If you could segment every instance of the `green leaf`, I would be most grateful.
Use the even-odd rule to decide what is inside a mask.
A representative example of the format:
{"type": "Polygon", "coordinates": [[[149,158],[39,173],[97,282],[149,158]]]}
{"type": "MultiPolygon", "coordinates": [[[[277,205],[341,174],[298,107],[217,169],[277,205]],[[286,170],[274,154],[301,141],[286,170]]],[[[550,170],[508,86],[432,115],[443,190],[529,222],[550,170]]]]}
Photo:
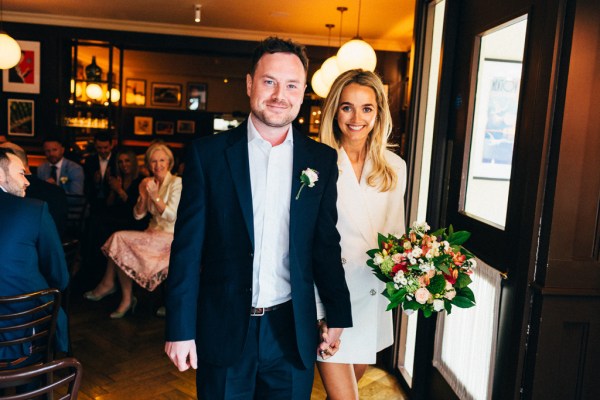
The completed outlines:
{"type": "Polygon", "coordinates": [[[465,273],[459,272],[457,280],[455,286],[455,288],[461,289],[464,288],[472,282],[472,280],[469,275],[465,273]]]}
{"type": "Polygon", "coordinates": [[[413,300],[409,300],[411,301],[405,301],[403,304],[403,308],[409,310],[417,310],[421,308],[421,304],[413,300]]]}
{"type": "Polygon", "coordinates": [[[450,235],[448,239],[449,243],[453,245],[461,245],[467,241],[470,237],[471,233],[467,231],[459,231],[450,235]]]}
{"type": "Polygon", "coordinates": [[[449,274],[449,270],[448,266],[444,263],[439,263],[441,264],[437,264],[438,269],[445,273],[445,274],[449,274]]]}
{"type": "Polygon", "coordinates": [[[468,299],[468,298],[460,296],[457,295],[452,301],[452,303],[456,306],[460,308],[469,308],[475,306],[475,303],[468,299]]]}
{"type": "Polygon", "coordinates": [[[447,313],[450,314],[452,309],[452,305],[450,301],[445,300],[444,303],[444,307],[447,313]]]}
{"type": "Polygon", "coordinates": [[[378,248],[376,249],[372,249],[367,251],[366,254],[370,255],[368,256],[372,258],[379,252],[380,252],[380,249],[378,248]]]}
{"type": "Polygon", "coordinates": [[[436,236],[434,237],[442,236],[445,232],[446,229],[445,228],[441,228],[435,231],[430,233],[430,236],[436,236]]]}
{"type": "Polygon", "coordinates": [[[423,308],[423,313],[424,317],[429,318],[432,314],[432,313],[431,309],[427,308],[423,308]]]}
{"type": "Polygon", "coordinates": [[[380,249],[383,249],[382,243],[387,242],[388,238],[384,235],[380,233],[378,233],[378,244],[380,249]]]}
{"type": "Polygon", "coordinates": [[[474,294],[470,288],[466,287],[464,287],[457,291],[457,296],[465,297],[466,298],[470,300],[474,303],[475,303],[475,299],[474,294]]]}
{"type": "Polygon", "coordinates": [[[443,291],[445,287],[445,278],[441,275],[435,275],[434,277],[430,279],[430,283],[428,287],[429,292],[433,294],[441,294],[443,291]]]}
{"type": "Polygon", "coordinates": [[[448,236],[450,237],[452,236],[454,232],[454,228],[453,228],[452,224],[451,224],[448,229],[448,236]]]}

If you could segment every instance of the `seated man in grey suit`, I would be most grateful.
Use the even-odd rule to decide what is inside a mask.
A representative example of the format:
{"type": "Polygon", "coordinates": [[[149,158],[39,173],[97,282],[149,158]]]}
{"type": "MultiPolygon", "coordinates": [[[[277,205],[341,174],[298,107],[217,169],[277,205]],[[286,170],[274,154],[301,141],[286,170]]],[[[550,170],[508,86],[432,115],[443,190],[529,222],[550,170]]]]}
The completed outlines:
{"type": "Polygon", "coordinates": [[[59,139],[54,137],[46,137],[43,142],[43,148],[47,161],[38,167],[37,174],[39,178],[62,188],[66,194],[84,195],[84,173],[83,169],[79,164],[64,157],[64,149],[63,145],[59,139]]]}
{"type": "MultiPolygon", "coordinates": [[[[0,292],[3,297],[34,292],[51,287],[63,290],[67,287],[69,276],[60,240],[54,223],[44,202],[34,199],[23,198],[29,184],[25,176],[25,169],[22,162],[10,149],[0,148],[0,230],[0,253],[2,257],[0,264],[0,292]]],[[[55,341],[55,351],[67,352],[68,347],[67,317],[61,308],[58,318],[55,341]]],[[[12,346],[8,347],[0,347],[0,362],[16,360],[29,356],[27,346],[12,346]]],[[[11,336],[14,332],[0,333],[0,341],[11,336]]],[[[28,359],[15,367],[20,367],[37,360],[28,359]]],[[[0,327],[4,324],[0,320],[0,327]]]]}

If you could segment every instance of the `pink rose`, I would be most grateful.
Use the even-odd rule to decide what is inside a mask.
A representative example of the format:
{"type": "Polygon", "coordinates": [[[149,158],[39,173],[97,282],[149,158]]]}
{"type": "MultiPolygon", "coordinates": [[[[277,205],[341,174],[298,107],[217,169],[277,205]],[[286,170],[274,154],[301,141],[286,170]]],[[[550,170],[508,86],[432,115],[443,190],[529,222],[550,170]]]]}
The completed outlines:
{"type": "Polygon", "coordinates": [[[418,289],[415,293],[415,299],[418,303],[423,304],[425,304],[429,299],[431,295],[429,291],[425,288],[424,289],[423,287],[418,289]]]}
{"type": "Polygon", "coordinates": [[[395,264],[399,264],[403,259],[404,258],[402,254],[400,253],[396,253],[391,256],[393,257],[391,257],[395,264]]]}

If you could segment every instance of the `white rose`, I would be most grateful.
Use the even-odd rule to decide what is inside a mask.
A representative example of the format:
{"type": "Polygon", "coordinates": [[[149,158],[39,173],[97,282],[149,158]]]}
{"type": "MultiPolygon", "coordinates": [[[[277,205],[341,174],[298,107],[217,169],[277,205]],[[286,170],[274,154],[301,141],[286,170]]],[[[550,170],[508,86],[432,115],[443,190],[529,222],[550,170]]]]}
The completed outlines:
{"type": "Polygon", "coordinates": [[[376,253],[374,257],[373,256],[373,261],[375,265],[379,265],[383,262],[384,258],[382,254],[380,253],[376,253]]]}
{"type": "Polygon", "coordinates": [[[307,168],[304,172],[305,174],[308,178],[310,182],[308,185],[308,187],[314,187],[316,181],[317,183],[318,179],[318,175],[316,171],[310,168],[307,168]]]}
{"type": "Polygon", "coordinates": [[[411,243],[408,241],[407,241],[403,243],[403,248],[406,250],[410,250],[412,247],[411,243]]]}
{"type": "Polygon", "coordinates": [[[412,251],[412,256],[416,258],[420,257],[423,253],[422,249],[419,247],[417,247],[415,246],[412,251]]]}
{"type": "Polygon", "coordinates": [[[453,289],[449,290],[448,289],[444,295],[444,297],[448,299],[448,300],[452,300],[456,295],[456,291],[453,289]]]}
{"type": "Polygon", "coordinates": [[[417,260],[415,258],[409,257],[409,260],[412,265],[413,265],[417,264],[417,260]]]}
{"type": "Polygon", "coordinates": [[[425,288],[419,288],[415,293],[415,299],[418,303],[423,304],[425,304],[429,299],[431,295],[429,291],[425,288]]]}
{"type": "Polygon", "coordinates": [[[430,228],[426,221],[420,222],[415,221],[414,223],[413,221],[413,229],[419,232],[427,232],[430,228]]]}
{"type": "Polygon", "coordinates": [[[405,284],[406,286],[408,282],[407,280],[404,276],[402,276],[399,281],[400,284],[404,286],[405,284]]]}
{"type": "Polygon", "coordinates": [[[440,299],[437,299],[433,300],[433,307],[436,312],[442,311],[444,308],[444,301],[440,299]]]}

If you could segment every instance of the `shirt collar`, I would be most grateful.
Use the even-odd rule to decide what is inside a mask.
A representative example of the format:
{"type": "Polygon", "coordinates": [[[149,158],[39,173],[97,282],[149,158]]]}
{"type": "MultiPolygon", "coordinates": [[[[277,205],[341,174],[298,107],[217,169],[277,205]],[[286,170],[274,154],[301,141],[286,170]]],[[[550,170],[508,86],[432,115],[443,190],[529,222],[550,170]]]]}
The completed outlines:
{"type": "MultiPolygon", "coordinates": [[[[268,142],[263,138],[262,137],[253,124],[251,115],[247,118],[248,122],[248,144],[256,140],[261,140],[259,141],[268,142]]],[[[283,143],[290,142],[288,143],[293,144],[293,131],[291,123],[283,143]]]]}
{"type": "Polygon", "coordinates": [[[58,170],[60,170],[64,159],[64,157],[62,158],[55,164],[50,164],[52,167],[52,165],[56,166],[58,170]]]}

